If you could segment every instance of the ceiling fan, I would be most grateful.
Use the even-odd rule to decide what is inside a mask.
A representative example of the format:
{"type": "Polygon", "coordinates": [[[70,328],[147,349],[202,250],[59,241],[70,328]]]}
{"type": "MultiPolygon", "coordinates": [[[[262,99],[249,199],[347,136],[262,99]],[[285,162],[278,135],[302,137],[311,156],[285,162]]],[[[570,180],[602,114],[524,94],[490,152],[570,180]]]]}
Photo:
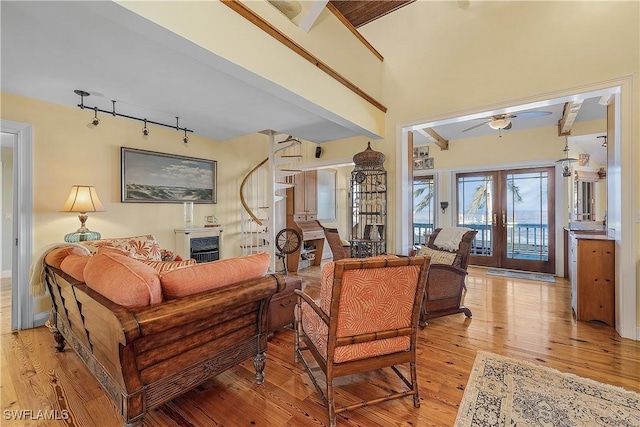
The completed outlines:
{"type": "Polygon", "coordinates": [[[475,125],[463,130],[462,133],[482,126],[486,124],[491,128],[495,130],[510,130],[513,124],[511,119],[518,118],[535,118],[553,114],[549,111],[525,111],[527,112],[522,112],[510,114],[501,114],[483,118],[484,122],[475,125]]]}

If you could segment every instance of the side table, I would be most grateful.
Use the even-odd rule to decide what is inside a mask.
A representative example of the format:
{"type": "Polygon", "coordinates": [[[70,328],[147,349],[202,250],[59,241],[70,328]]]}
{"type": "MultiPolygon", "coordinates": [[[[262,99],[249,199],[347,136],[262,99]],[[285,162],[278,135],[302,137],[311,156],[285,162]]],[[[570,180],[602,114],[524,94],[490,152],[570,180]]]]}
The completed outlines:
{"type": "Polygon", "coordinates": [[[302,285],[301,280],[297,278],[285,277],[286,287],[284,291],[277,294],[272,297],[269,307],[268,320],[268,337],[271,338],[275,332],[294,323],[294,318],[295,306],[297,302],[297,298],[293,291],[297,289],[301,291],[302,285]]]}

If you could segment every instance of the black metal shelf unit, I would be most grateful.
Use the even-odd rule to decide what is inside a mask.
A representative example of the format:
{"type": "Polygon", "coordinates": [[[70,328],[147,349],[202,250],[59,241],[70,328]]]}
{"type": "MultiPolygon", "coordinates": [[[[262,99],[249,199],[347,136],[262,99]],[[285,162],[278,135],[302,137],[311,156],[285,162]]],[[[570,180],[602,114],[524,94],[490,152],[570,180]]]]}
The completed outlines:
{"type": "Polygon", "coordinates": [[[386,224],[387,202],[387,173],[383,165],[385,158],[383,153],[372,150],[369,143],[367,149],[353,156],[355,167],[351,174],[350,186],[351,192],[350,202],[351,228],[350,240],[352,257],[361,258],[384,254],[387,250],[387,229],[386,224]]]}

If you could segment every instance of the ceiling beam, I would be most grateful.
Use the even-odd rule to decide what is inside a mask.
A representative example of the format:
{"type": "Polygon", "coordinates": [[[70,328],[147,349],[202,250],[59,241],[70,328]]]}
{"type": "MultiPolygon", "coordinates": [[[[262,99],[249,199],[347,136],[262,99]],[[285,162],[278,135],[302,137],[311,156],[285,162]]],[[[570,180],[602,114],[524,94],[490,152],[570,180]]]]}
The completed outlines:
{"type": "Polygon", "coordinates": [[[430,128],[423,128],[421,129],[417,129],[418,132],[424,136],[431,142],[435,143],[441,150],[449,150],[449,141],[441,137],[434,129],[430,128]]]}
{"type": "Polygon", "coordinates": [[[328,2],[328,0],[319,1],[319,0],[312,1],[310,6],[306,6],[303,10],[304,14],[298,25],[301,29],[308,33],[313,25],[317,20],[328,2]]]}
{"type": "Polygon", "coordinates": [[[571,135],[571,129],[573,124],[582,105],[583,100],[575,100],[577,101],[566,102],[564,105],[563,114],[562,118],[558,122],[558,136],[566,136],[571,135]]]}

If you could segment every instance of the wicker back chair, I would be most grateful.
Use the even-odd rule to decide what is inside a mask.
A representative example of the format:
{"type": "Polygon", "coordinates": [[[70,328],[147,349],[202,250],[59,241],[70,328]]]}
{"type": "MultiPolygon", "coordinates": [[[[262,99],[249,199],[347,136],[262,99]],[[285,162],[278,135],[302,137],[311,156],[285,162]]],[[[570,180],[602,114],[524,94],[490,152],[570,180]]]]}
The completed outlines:
{"type": "Polygon", "coordinates": [[[412,395],[415,408],[420,406],[416,369],[416,338],[421,305],[429,267],[429,259],[425,257],[408,257],[404,258],[380,256],[367,259],[346,259],[326,264],[323,268],[319,303],[314,302],[308,295],[301,291],[295,291],[299,297],[296,312],[295,359],[303,363],[315,387],[327,406],[330,427],[336,425],[336,414],[349,410],[412,395]],[[402,379],[404,391],[380,390],[381,397],[363,400],[337,407],[334,400],[334,378],[389,367],[402,379]],[[326,377],[326,392],[321,389],[303,353],[309,351],[326,377]],[[408,363],[409,379],[396,367],[408,363]]]}
{"type": "MultiPolygon", "coordinates": [[[[470,251],[475,237],[477,233],[477,230],[466,231],[459,244],[459,246],[456,252],[456,260],[453,265],[466,270],[468,266],[470,251]]],[[[438,235],[442,229],[437,227],[429,237],[427,244],[430,249],[440,250],[434,243],[438,235]]]]}
{"type": "Polygon", "coordinates": [[[333,261],[337,261],[346,258],[350,258],[351,254],[351,248],[347,245],[343,245],[342,240],[337,229],[338,228],[331,228],[323,227],[324,233],[327,241],[333,254],[333,261]]]}
{"type": "Polygon", "coordinates": [[[437,228],[430,236],[425,249],[418,252],[419,255],[431,256],[431,264],[420,319],[420,325],[423,329],[427,324],[426,320],[458,313],[464,313],[469,319],[472,315],[471,310],[463,305],[464,297],[467,291],[465,282],[470,252],[477,230],[470,230],[463,235],[456,252],[444,252],[434,244],[437,236],[441,229],[437,228]],[[452,259],[449,266],[443,259],[448,256],[452,259]]]}

